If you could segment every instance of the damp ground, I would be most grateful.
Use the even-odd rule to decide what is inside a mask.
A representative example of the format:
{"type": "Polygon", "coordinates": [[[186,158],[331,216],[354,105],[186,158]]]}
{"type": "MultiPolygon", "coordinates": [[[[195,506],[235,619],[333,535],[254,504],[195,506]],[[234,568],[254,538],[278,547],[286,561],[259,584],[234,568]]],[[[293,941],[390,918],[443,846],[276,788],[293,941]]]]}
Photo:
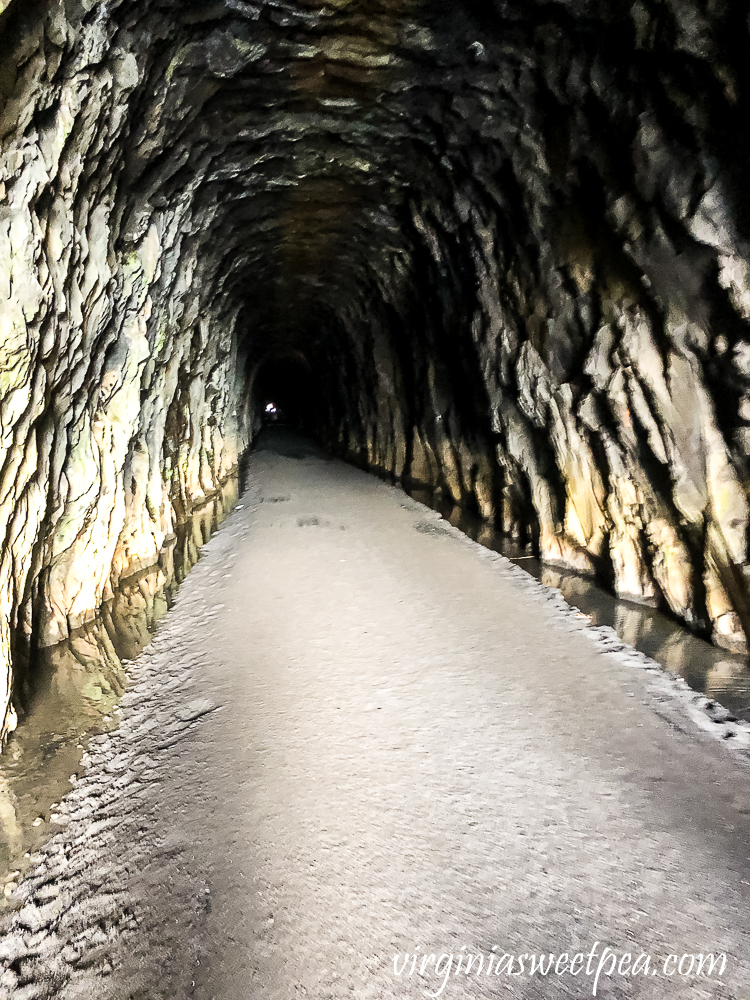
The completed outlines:
{"type": "MultiPolygon", "coordinates": [[[[0,886],[7,891],[0,897],[0,911],[8,906],[8,899],[33,854],[57,828],[58,802],[77,780],[81,758],[90,738],[116,727],[120,698],[128,682],[128,665],[148,646],[171,606],[178,588],[198,559],[200,552],[237,501],[240,475],[229,478],[221,493],[197,509],[167,542],[158,563],[122,581],[116,595],[95,621],[75,634],[67,641],[37,654],[33,677],[22,701],[21,724],[0,757],[0,886]]],[[[413,487],[407,492],[480,545],[504,555],[544,585],[556,589],[594,625],[610,626],[623,641],[651,657],[673,676],[682,677],[694,690],[702,692],[728,710],[730,717],[750,718],[750,673],[747,656],[729,653],[704,641],[658,610],[613,597],[591,580],[544,564],[482,520],[431,491],[413,487]]],[[[256,451],[283,451],[288,458],[328,457],[311,442],[279,427],[262,434],[256,451]]],[[[285,497],[268,497],[265,502],[284,502],[285,497]]]]}

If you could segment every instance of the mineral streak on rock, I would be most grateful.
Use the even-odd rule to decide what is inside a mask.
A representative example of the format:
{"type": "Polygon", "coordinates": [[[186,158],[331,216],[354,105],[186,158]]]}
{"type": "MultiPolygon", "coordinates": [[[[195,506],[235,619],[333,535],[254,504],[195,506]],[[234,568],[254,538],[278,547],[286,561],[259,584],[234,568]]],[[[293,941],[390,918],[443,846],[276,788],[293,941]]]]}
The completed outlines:
{"type": "Polygon", "coordinates": [[[252,388],[268,359],[297,358],[318,390],[317,430],[330,447],[376,470],[443,490],[555,563],[597,576],[619,594],[666,605],[691,626],[726,644],[742,645],[750,620],[746,575],[750,433],[750,254],[747,193],[749,27],[745,10],[728,0],[647,2],[370,0],[15,0],[0,5],[0,702],[10,729],[13,662],[26,648],[53,644],[90,619],[121,578],[152,564],[175,523],[227,476],[258,425],[252,388]]]}

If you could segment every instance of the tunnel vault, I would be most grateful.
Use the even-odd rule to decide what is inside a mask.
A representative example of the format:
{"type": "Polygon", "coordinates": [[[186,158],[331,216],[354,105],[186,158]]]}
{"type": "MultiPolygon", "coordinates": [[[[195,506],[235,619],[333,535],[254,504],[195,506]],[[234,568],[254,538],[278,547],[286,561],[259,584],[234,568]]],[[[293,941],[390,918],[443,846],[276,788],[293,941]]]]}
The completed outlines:
{"type": "Polygon", "coordinates": [[[328,448],[396,477],[440,489],[554,562],[597,576],[622,596],[662,604],[702,633],[741,646],[750,620],[746,577],[750,427],[750,254],[746,176],[750,26],[741,5],[729,1],[486,0],[10,0],[0,18],[0,657],[0,707],[7,707],[2,733],[13,727],[13,658],[54,643],[93,617],[122,577],[154,562],[175,521],[226,479],[259,426],[256,376],[270,358],[295,357],[316,389],[302,415],[328,448]]]}

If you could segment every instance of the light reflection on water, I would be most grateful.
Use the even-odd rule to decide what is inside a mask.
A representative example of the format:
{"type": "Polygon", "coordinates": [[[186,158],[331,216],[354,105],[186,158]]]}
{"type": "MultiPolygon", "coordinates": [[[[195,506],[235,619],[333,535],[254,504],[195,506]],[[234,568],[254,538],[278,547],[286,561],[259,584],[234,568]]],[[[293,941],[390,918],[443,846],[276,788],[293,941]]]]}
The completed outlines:
{"type": "Polygon", "coordinates": [[[612,627],[621,639],[653,659],[669,672],[684,679],[693,689],[714,699],[740,718],[750,719],[750,674],[748,656],[728,652],[695,636],[664,613],[646,606],[619,599],[603,590],[591,580],[561,569],[544,565],[503,535],[493,526],[430,491],[413,488],[405,490],[410,496],[441,514],[447,521],[477,542],[506,556],[545,585],[559,589],[566,600],[590,618],[592,625],[612,627]]]}
{"type": "Polygon", "coordinates": [[[25,712],[19,714],[19,724],[0,757],[0,909],[8,905],[2,890],[29,865],[28,855],[45,843],[58,827],[54,822],[55,805],[68,790],[90,737],[116,727],[117,704],[128,682],[127,664],[146,648],[173,602],[177,590],[199,557],[199,552],[235,504],[239,494],[239,475],[226,481],[222,491],[197,510],[165,545],[157,564],[121,581],[114,598],[103,607],[98,618],[62,643],[39,652],[32,674],[33,691],[26,698],[25,712]]]}

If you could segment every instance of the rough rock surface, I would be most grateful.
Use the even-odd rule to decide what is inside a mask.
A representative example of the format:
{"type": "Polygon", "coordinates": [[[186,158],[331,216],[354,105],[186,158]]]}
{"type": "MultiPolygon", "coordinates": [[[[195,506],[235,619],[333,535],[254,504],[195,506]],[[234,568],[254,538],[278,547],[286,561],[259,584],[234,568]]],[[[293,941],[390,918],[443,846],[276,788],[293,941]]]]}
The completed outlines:
{"type": "MultiPolygon", "coordinates": [[[[598,997],[728,999],[744,996],[750,979],[750,914],[747,860],[750,819],[745,747],[732,758],[727,743],[697,730],[689,714],[694,705],[640,654],[585,626],[580,615],[501,557],[468,541],[431,511],[345,464],[284,445],[283,454],[261,450],[253,457],[249,493],[207,547],[155,643],[137,660],[117,731],[94,741],[87,770],[58,810],[61,827],[14,896],[19,907],[0,936],[0,996],[13,1000],[147,1000],[314,997],[420,998],[439,989],[439,978],[394,976],[394,954],[422,952],[588,952],[596,940],[623,954],[727,954],[723,976],[612,976],[599,983],[598,997]]],[[[591,997],[592,976],[471,976],[452,977],[443,997],[591,997]]]]}
{"type": "Polygon", "coordinates": [[[750,26],[743,5],[728,0],[615,3],[608,0],[422,0],[108,0],[12,0],[0,16],[0,649],[7,705],[13,664],[91,617],[120,575],[149,564],[191,501],[216,487],[250,437],[264,364],[285,361],[303,373],[302,407],[329,445],[371,467],[439,487],[536,547],[544,559],[594,574],[620,594],[664,604],[699,631],[739,645],[750,624],[746,578],[750,431],[750,262],[747,183],[750,26]]]}

